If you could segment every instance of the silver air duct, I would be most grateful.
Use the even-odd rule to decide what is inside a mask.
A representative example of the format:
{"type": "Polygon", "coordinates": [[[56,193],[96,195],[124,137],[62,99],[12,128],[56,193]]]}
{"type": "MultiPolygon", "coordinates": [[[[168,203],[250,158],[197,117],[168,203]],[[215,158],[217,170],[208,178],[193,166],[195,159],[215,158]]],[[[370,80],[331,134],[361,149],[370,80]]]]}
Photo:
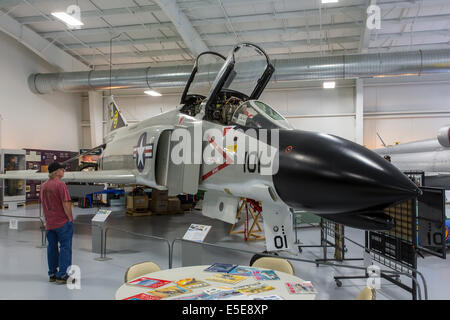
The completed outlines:
{"type": "MultiPolygon", "coordinates": [[[[271,80],[279,81],[288,80],[309,80],[342,79],[400,76],[411,75],[419,76],[423,74],[438,73],[450,73],[450,49],[437,50],[363,54],[302,58],[277,60],[273,61],[276,71],[271,80]]],[[[110,86],[114,89],[150,88],[165,87],[175,87],[184,86],[191,72],[192,66],[178,66],[174,67],[165,67],[138,69],[125,69],[113,70],[110,78],[110,70],[43,74],[31,74],[28,80],[30,89],[35,93],[44,94],[55,91],[66,92],[80,92],[94,90],[108,90],[110,86]]],[[[250,63],[245,67],[249,70],[239,70],[244,74],[251,75],[254,66],[250,63]]],[[[210,65],[207,69],[211,72],[219,69],[220,65],[210,65]]],[[[199,74],[205,82],[209,80],[208,74],[199,74]]],[[[249,80],[241,77],[242,81],[249,80]]]]}

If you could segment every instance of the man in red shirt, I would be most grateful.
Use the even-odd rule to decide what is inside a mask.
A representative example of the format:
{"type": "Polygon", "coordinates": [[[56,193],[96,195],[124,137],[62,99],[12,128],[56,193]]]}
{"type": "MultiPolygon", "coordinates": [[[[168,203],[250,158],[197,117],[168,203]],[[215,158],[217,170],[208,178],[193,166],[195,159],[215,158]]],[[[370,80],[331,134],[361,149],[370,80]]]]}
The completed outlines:
{"type": "Polygon", "coordinates": [[[73,225],[73,218],[71,206],[71,199],[66,184],[60,180],[64,175],[64,166],[54,161],[48,166],[49,178],[41,187],[41,191],[40,198],[46,222],[45,224],[48,243],[47,251],[47,255],[49,270],[48,274],[50,282],[56,282],[63,285],[68,280],[67,270],[72,263],[72,247],[73,225]],[[60,246],[58,251],[58,242],[60,246]]]}

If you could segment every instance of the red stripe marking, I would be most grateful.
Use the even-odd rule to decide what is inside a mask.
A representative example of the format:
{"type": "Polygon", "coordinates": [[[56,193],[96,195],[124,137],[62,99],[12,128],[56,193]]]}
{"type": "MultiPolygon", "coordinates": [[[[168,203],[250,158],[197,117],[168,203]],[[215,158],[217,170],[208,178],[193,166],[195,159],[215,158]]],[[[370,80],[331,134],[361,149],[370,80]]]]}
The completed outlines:
{"type": "Polygon", "coordinates": [[[224,163],[219,166],[215,168],[209,172],[202,176],[202,181],[205,180],[214,174],[220,171],[226,167],[229,166],[229,163],[224,163]]]}
{"type": "Polygon", "coordinates": [[[214,140],[208,136],[207,138],[209,142],[217,151],[221,152],[222,155],[225,160],[226,158],[226,162],[220,165],[202,176],[202,181],[206,180],[206,179],[220,171],[228,166],[233,163],[233,160],[230,158],[228,156],[224,150],[220,149],[220,147],[216,144],[214,140]]]}

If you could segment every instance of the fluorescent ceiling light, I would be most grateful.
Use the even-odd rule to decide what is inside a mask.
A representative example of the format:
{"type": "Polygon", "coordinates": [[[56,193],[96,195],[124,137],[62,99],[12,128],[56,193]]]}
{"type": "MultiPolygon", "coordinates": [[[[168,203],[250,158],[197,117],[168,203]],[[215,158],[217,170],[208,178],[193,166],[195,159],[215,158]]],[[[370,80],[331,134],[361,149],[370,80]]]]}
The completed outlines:
{"type": "Polygon", "coordinates": [[[328,3],[336,3],[340,0],[321,0],[321,3],[325,4],[328,3]]]}
{"type": "Polygon", "coordinates": [[[70,26],[80,26],[84,25],[84,23],[65,12],[51,12],[52,15],[65,23],[70,26]]]}
{"type": "Polygon", "coordinates": [[[323,82],[323,88],[326,89],[334,89],[336,84],[334,81],[325,81],[327,82],[323,82]]]}
{"type": "Polygon", "coordinates": [[[145,94],[156,97],[162,96],[162,94],[156,91],[152,90],[148,90],[144,92],[145,94]]]}

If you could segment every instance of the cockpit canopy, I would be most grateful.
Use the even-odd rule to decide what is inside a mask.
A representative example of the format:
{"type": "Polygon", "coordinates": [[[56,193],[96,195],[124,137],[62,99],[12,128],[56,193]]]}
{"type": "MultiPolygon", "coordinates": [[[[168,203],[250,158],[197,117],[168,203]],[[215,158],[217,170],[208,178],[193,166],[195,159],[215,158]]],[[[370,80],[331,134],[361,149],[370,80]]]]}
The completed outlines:
{"type": "Polygon", "coordinates": [[[181,101],[182,107],[180,111],[191,116],[200,117],[205,120],[226,125],[235,124],[242,127],[271,129],[276,128],[292,129],[291,125],[277,112],[269,106],[257,100],[265,88],[275,70],[267,54],[259,47],[250,43],[242,43],[235,46],[227,58],[218,53],[212,52],[204,52],[197,57],[192,72],[184,90],[181,101]],[[222,62],[221,68],[217,62],[222,62]]]}
{"type": "Polygon", "coordinates": [[[232,118],[231,123],[239,126],[247,128],[262,129],[291,129],[293,128],[286,119],[282,116],[276,111],[266,104],[260,101],[256,100],[249,100],[238,107],[234,113],[232,118]]]}

